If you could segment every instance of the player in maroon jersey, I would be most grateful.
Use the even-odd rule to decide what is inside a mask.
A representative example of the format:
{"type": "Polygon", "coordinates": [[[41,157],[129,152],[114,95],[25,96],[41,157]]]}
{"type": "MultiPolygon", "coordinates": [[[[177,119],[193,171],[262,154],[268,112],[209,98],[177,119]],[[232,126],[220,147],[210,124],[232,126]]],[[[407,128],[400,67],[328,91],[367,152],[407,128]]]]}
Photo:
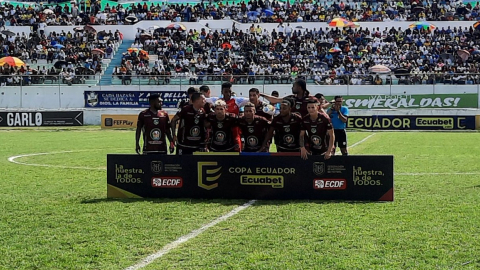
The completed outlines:
{"type": "Polygon", "coordinates": [[[171,122],[171,130],[174,135],[177,124],[177,121],[180,120],[180,122],[177,134],[173,139],[177,144],[177,155],[192,154],[194,152],[201,151],[201,152],[206,150],[206,138],[205,123],[206,115],[203,108],[205,104],[205,97],[198,92],[192,93],[191,100],[192,104],[183,107],[173,118],[171,122]]]}
{"type": "Polygon", "coordinates": [[[319,110],[320,105],[317,99],[308,99],[307,109],[309,114],[303,117],[300,135],[300,147],[301,157],[306,160],[308,158],[307,154],[318,155],[324,155],[325,159],[330,159],[334,145],[335,138],[331,121],[328,115],[319,110]],[[307,149],[305,143],[305,139],[307,140],[309,151],[307,149]]]}
{"type": "MultiPolygon", "coordinates": [[[[315,99],[315,97],[311,96],[306,86],[306,81],[302,79],[298,79],[293,83],[292,90],[292,95],[287,96],[284,98],[290,98],[294,100],[294,103],[291,109],[292,113],[298,113],[302,117],[308,114],[307,105],[308,99],[315,99]]],[[[259,95],[265,98],[272,103],[277,103],[282,102],[282,98],[280,98],[264,94],[259,95]]]]}
{"type": "Polygon", "coordinates": [[[237,122],[238,116],[226,112],[227,108],[226,102],[222,100],[217,100],[214,105],[215,112],[208,115],[207,119],[207,123],[206,127],[211,129],[212,138],[210,138],[209,146],[209,150],[213,152],[239,152],[239,146],[233,134],[233,129],[237,127],[237,122]]]}
{"type": "MultiPolygon", "coordinates": [[[[210,98],[211,92],[210,87],[206,85],[202,85],[199,89],[201,94],[202,93],[205,97],[206,99],[209,98],[210,98]]],[[[213,105],[207,102],[206,103],[204,106],[204,109],[207,114],[209,114],[212,112],[214,112],[213,105]]]]}
{"type": "MultiPolygon", "coordinates": [[[[247,103],[244,107],[244,117],[238,120],[238,124],[240,128],[242,136],[244,139],[244,145],[242,152],[259,152],[262,148],[262,144],[265,139],[266,135],[268,131],[270,122],[268,120],[261,116],[256,115],[256,111],[254,103],[247,103]]],[[[269,151],[269,145],[268,143],[264,151],[269,151]]]]}
{"type": "Polygon", "coordinates": [[[302,119],[298,114],[290,112],[294,103],[293,100],[286,98],[281,103],[280,114],[273,119],[270,127],[262,146],[262,150],[267,149],[268,142],[269,142],[275,132],[275,141],[277,152],[296,152],[300,151],[299,136],[300,138],[301,123],[302,119]]]}
{"type": "Polygon", "coordinates": [[[259,90],[256,88],[251,88],[249,91],[249,100],[255,107],[255,114],[259,116],[261,116],[271,121],[275,112],[275,107],[267,103],[260,100],[259,101],[260,94],[259,90]]]}
{"type": "Polygon", "coordinates": [[[192,103],[191,98],[192,94],[196,92],[200,92],[200,90],[198,88],[194,87],[189,87],[187,90],[187,94],[188,98],[184,100],[180,101],[178,107],[180,111],[183,107],[193,104],[192,103]]]}
{"type": "Polygon", "coordinates": [[[158,94],[154,94],[149,97],[150,108],[141,112],[138,117],[136,133],[136,152],[140,155],[140,138],[143,131],[143,139],[144,143],[143,148],[143,154],[167,154],[167,147],[166,136],[170,142],[170,152],[173,152],[174,148],[174,141],[171,134],[170,125],[170,121],[168,113],[162,110],[162,100],[158,94]]]}

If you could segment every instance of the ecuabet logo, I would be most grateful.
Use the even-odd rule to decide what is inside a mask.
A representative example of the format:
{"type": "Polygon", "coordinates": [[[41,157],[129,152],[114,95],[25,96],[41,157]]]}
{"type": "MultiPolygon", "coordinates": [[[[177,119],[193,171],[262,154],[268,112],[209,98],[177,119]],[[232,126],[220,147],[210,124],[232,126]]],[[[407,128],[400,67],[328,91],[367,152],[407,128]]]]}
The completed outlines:
{"type": "Polygon", "coordinates": [[[325,163],[323,162],[314,162],[313,165],[313,171],[316,175],[320,175],[324,174],[325,170],[325,163]]]}
{"type": "Polygon", "coordinates": [[[183,179],[180,177],[153,177],[152,180],[152,187],[157,188],[181,188],[183,185],[183,179]]]}
{"type": "Polygon", "coordinates": [[[198,162],[197,166],[198,172],[198,186],[205,189],[210,190],[214,188],[218,187],[218,183],[209,184],[209,183],[217,181],[221,176],[222,175],[221,171],[222,167],[218,167],[218,163],[216,162],[198,162]]]}
{"type": "Polygon", "coordinates": [[[329,190],[336,189],[341,190],[346,189],[346,179],[315,179],[313,183],[314,183],[313,189],[317,189],[329,190]]]}

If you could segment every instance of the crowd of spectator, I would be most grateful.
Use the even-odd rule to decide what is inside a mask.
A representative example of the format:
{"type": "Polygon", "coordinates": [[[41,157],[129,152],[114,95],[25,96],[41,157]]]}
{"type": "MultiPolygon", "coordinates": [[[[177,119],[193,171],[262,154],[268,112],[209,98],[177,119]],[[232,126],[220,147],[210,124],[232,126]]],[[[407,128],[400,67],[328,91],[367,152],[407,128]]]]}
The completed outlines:
{"type": "Polygon", "coordinates": [[[432,31],[423,29],[375,28],[346,28],[292,29],[287,22],[270,32],[253,23],[247,32],[235,29],[231,31],[166,30],[161,28],[148,32],[140,29],[135,42],[132,46],[158,56],[158,60],[143,60],[136,56],[126,58],[122,68],[131,75],[181,77],[193,84],[216,80],[229,81],[233,83],[255,83],[259,78],[267,83],[290,83],[299,76],[318,84],[388,84],[392,83],[407,84],[420,84],[451,83],[466,84],[479,83],[480,51],[480,32],[472,27],[456,28],[438,28],[432,31]],[[393,77],[371,73],[369,68],[376,65],[384,65],[394,72],[393,77]]]}
{"type": "Polygon", "coordinates": [[[120,41],[120,32],[107,32],[104,31],[97,33],[95,29],[91,27],[78,27],[70,31],[52,32],[47,36],[44,31],[33,32],[28,35],[24,33],[18,34],[4,30],[0,36],[0,53],[1,57],[8,56],[16,57],[22,60],[26,65],[17,67],[5,65],[0,68],[0,84],[5,85],[21,85],[40,84],[46,81],[69,84],[77,84],[85,82],[85,80],[103,72],[102,67],[102,59],[105,57],[112,57],[115,45],[120,41]],[[43,65],[38,64],[39,60],[42,60],[43,65]]]}
{"type": "Polygon", "coordinates": [[[128,6],[107,4],[103,7],[100,0],[82,0],[77,4],[61,4],[49,6],[40,3],[33,6],[19,5],[15,7],[7,2],[0,4],[0,27],[14,25],[32,25],[37,29],[43,23],[47,25],[126,24],[137,22],[139,20],[163,20],[195,22],[201,19],[212,20],[233,19],[243,23],[252,22],[256,23],[265,22],[326,22],[337,17],[343,17],[353,22],[374,21],[415,21],[419,20],[438,21],[461,20],[480,20],[480,4],[465,3],[461,0],[457,1],[435,0],[411,0],[389,1],[371,0],[365,1],[339,0],[301,1],[289,2],[255,0],[249,1],[231,1],[211,2],[203,1],[195,5],[185,4],[151,3],[132,3],[128,6]]]}

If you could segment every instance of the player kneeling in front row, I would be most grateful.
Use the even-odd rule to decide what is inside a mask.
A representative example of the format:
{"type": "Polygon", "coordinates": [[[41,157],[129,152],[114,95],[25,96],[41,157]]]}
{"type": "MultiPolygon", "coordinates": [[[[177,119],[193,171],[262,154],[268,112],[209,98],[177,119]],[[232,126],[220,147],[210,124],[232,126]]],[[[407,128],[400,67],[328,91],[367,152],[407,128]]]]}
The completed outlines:
{"type": "Polygon", "coordinates": [[[141,155],[140,138],[143,131],[143,139],[144,143],[143,148],[143,154],[167,154],[167,147],[166,136],[170,142],[170,152],[173,152],[174,148],[174,141],[171,134],[169,116],[167,112],[162,110],[162,100],[158,94],[154,94],[149,97],[150,108],[139,113],[136,132],[136,152],[141,155]]]}
{"type": "Polygon", "coordinates": [[[335,137],[330,118],[324,113],[319,111],[319,105],[320,105],[316,99],[309,99],[307,106],[308,115],[304,116],[301,123],[300,142],[300,147],[301,157],[306,160],[308,154],[317,155],[325,155],[325,159],[330,159],[334,145],[335,137]],[[305,143],[305,138],[307,139],[309,151],[307,149],[305,143]],[[329,138],[329,142],[327,142],[327,138],[329,138]]]}

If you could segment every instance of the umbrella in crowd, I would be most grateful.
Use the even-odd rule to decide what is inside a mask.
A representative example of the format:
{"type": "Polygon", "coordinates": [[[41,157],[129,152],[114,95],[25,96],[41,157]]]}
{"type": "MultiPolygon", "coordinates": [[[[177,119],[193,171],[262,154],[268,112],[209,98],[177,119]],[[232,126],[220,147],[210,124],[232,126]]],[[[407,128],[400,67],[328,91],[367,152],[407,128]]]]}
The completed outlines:
{"type": "Polygon", "coordinates": [[[61,69],[63,66],[67,66],[68,64],[68,62],[66,61],[61,60],[56,62],[55,61],[54,67],[57,69],[61,69]]]}
{"type": "Polygon", "coordinates": [[[54,11],[50,9],[47,9],[43,10],[43,13],[48,15],[53,14],[54,14],[54,11]]]}
{"type": "Polygon", "coordinates": [[[15,33],[9,30],[3,30],[1,33],[7,36],[15,36],[15,33]]]}
{"type": "Polygon", "coordinates": [[[338,47],[334,47],[334,48],[329,49],[329,52],[332,53],[339,53],[343,51],[338,47]]]}
{"type": "Polygon", "coordinates": [[[474,28],[480,30],[480,21],[478,21],[474,23],[473,26],[474,28]]]}
{"type": "Polygon", "coordinates": [[[129,48],[127,49],[128,53],[138,52],[140,50],[137,48],[129,48]]]}
{"type": "Polygon", "coordinates": [[[383,65],[375,65],[369,68],[369,70],[370,72],[375,73],[387,73],[391,72],[390,68],[387,67],[383,65]]]}
{"type": "Polygon", "coordinates": [[[226,50],[224,49],[230,49],[231,50],[232,49],[232,45],[229,43],[224,43],[221,45],[222,49],[226,50]]]}
{"type": "Polygon", "coordinates": [[[328,22],[328,25],[331,27],[347,27],[351,22],[343,18],[335,18],[328,22]]]}
{"type": "Polygon", "coordinates": [[[155,30],[160,28],[160,26],[155,25],[150,27],[149,26],[148,30],[155,31],[155,30]]]}
{"type": "Polygon", "coordinates": [[[56,43],[58,44],[54,44],[53,47],[57,49],[65,48],[64,47],[64,45],[60,44],[56,43]]]}
{"type": "Polygon", "coordinates": [[[263,11],[266,15],[267,16],[269,17],[274,15],[274,12],[272,10],[268,9],[264,9],[263,11]]]}
{"type": "Polygon", "coordinates": [[[127,16],[125,19],[126,22],[134,24],[132,23],[134,23],[138,22],[138,18],[136,16],[130,15],[131,16],[127,16]]]}
{"type": "Polygon", "coordinates": [[[103,50],[96,48],[92,50],[92,54],[97,54],[101,55],[105,53],[103,50]]]}
{"type": "Polygon", "coordinates": [[[0,66],[8,65],[11,66],[19,67],[25,65],[25,63],[20,59],[16,57],[15,57],[7,56],[9,57],[4,57],[0,59],[0,66]]]}
{"type": "Polygon", "coordinates": [[[424,11],[425,8],[421,6],[417,6],[413,8],[412,11],[414,13],[419,13],[423,11],[424,11]]]}
{"type": "Polygon", "coordinates": [[[350,22],[345,26],[348,27],[352,28],[356,28],[360,27],[360,24],[357,22],[350,22]]]}
{"type": "Polygon", "coordinates": [[[436,29],[436,25],[435,27],[433,24],[426,22],[416,22],[414,23],[409,25],[409,28],[414,29],[418,29],[431,30],[431,31],[436,29]]]}
{"type": "Polygon", "coordinates": [[[403,76],[408,76],[410,73],[408,69],[404,68],[399,68],[395,70],[394,71],[395,77],[400,78],[403,76]]]}
{"type": "Polygon", "coordinates": [[[89,32],[96,32],[96,29],[89,25],[85,25],[87,26],[84,26],[84,31],[89,32]]]}
{"type": "Polygon", "coordinates": [[[167,29],[175,29],[185,31],[188,29],[182,24],[178,23],[171,23],[173,24],[169,24],[166,28],[167,29]]]}
{"type": "Polygon", "coordinates": [[[458,50],[457,53],[464,63],[467,60],[470,55],[470,53],[468,51],[464,50],[458,50]]]}

